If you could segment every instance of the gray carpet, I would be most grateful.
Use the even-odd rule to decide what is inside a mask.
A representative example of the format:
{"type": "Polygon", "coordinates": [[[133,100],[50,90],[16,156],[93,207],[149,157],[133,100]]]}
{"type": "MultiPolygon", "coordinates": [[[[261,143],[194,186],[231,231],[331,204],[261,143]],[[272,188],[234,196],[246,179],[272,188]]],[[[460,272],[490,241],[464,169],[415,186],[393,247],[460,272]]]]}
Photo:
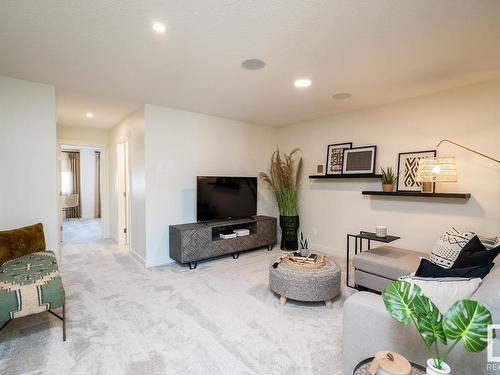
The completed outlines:
{"type": "Polygon", "coordinates": [[[280,307],[278,299],[268,288],[268,262],[280,254],[279,249],[268,252],[264,250],[242,254],[238,260],[227,257],[202,263],[193,271],[175,264],[150,270],[145,269],[121,248],[106,240],[90,244],[67,244],[63,249],[62,274],[68,301],[68,340],[63,343],[60,321],[46,313],[13,321],[0,335],[0,374],[19,374],[232,374],[342,374],[341,360],[342,304],[347,295],[353,293],[344,287],[331,310],[325,308],[323,304],[288,303],[280,307]]]}

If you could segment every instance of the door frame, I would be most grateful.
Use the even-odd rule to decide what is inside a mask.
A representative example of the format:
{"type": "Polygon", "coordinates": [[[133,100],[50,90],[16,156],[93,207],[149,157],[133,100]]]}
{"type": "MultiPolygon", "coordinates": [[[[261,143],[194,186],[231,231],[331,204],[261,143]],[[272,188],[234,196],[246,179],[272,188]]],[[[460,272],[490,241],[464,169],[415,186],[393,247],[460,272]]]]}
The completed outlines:
{"type": "Polygon", "coordinates": [[[131,205],[130,198],[130,169],[129,146],[129,141],[127,137],[121,142],[116,143],[117,171],[118,192],[117,196],[118,198],[117,207],[117,232],[118,236],[117,241],[119,245],[126,245],[130,251],[130,235],[131,237],[130,218],[131,205]],[[124,233],[124,228],[126,228],[126,232],[124,233]]]}
{"type": "Polygon", "coordinates": [[[62,226],[61,191],[61,149],[63,145],[79,147],[89,147],[99,149],[101,153],[100,168],[100,180],[101,202],[101,230],[102,238],[110,238],[109,193],[108,156],[108,146],[105,142],[88,141],[73,139],[57,139],[57,198],[58,224],[60,229],[58,232],[58,242],[60,245],[62,241],[61,232],[62,226]]]}

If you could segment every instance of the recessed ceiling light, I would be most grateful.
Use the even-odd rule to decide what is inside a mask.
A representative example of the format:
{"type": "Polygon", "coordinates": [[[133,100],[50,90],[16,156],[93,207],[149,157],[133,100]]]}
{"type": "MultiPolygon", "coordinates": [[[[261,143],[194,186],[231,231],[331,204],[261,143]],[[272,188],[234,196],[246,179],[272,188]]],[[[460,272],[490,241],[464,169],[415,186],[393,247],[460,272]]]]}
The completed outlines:
{"type": "Polygon", "coordinates": [[[294,81],[294,86],[298,88],[303,88],[311,86],[312,82],[311,80],[307,79],[298,79],[294,81]]]}
{"type": "Polygon", "coordinates": [[[349,93],[344,92],[342,93],[338,93],[333,95],[332,98],[336,100],[342,100],[350,98],[352,95],[349,93]]]}
{"type": "Polygon", "coordinates": [[[265,67],[266,63],[262,60],[258,59],[247,59],[242,62],[241,65],[244,69],[251,70],[259,70],[265,67]]]}
{"type": "Polygon", "coordinates": [[[158,22],[154,22],[152,25],[152,28],[155,32],[160,33],[164,33],[166,30],[166,26],[162,23],[158,22]]]}
{"type": "Polygon", "coordinates": [[[93,118],[94,117],[93,113],[89,112],[88,112],[84,115],[88,118],[93,118]]]}

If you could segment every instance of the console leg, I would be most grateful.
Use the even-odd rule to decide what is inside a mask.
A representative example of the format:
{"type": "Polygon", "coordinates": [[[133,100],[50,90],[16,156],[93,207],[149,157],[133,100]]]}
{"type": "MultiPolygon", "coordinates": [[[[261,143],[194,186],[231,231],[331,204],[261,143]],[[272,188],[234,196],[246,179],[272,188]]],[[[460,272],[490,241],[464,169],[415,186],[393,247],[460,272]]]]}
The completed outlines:
{"type": "Polygon", "coordinates": [[[267,246],[268,251],[274,250],[273,249],[274,245],[272,244],[267,246]]]}
{"type": "Polygon", "coordinates": [[[326,308],[331,309],[333,308],[333,302],[330,298],[330,300],[326,300],[325,303],[326,308]]]}
{"type": "Polygon", "coordinates": [[[280,296],[280,300],[279,302],[281,306],[282,304],[282,306],[286,304],[287,300],[287,298],[283,296],[280,296]]]}
{"type": "Polygon", "coordinates": [[[196,269],[197,265],[197,262],[189,262],[189,269],[192,270],[196,269]]]}
{"type": "Polygon", "coordinates": [[[239,257],[239,253],[234,253],[232,254],[233,258],[234,259],[238,259],[239,257]]]}

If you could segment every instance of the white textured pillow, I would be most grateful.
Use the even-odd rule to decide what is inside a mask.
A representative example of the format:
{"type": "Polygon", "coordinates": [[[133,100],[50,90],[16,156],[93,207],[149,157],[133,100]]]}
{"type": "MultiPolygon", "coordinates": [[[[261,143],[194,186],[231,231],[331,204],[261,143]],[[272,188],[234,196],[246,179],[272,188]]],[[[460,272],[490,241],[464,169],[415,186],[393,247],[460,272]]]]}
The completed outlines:
{"type": "Polygon", "coordinates": [[[424,294],[437,306],[442,314],[446,313],[450,306],[454,304],[457,301],[463,299],[469,299],[475,292],[481,283],[482,279],[478,278],[428,278],[404,276],[400,278],[401,281],[405,281],[419,286],[424,294]]]}
{"type": "Polygon", "coordinates": [[[487,251],[488,250],[492,249],[495,247],[499,245],[499,237],[498,235],[494,236],[490,236],[478,234],[478,237],[481,242],[487,251]]]}
{"type": "Polygon", "coordinates": [[[442,267],[447,269],[451,268],[460,254],[461,251],[470,240],[475,236],[475,232],[461,232],[452,227],[442,235],[441,235],[430,254],[430,260],[434,263],[442,267]]]}

